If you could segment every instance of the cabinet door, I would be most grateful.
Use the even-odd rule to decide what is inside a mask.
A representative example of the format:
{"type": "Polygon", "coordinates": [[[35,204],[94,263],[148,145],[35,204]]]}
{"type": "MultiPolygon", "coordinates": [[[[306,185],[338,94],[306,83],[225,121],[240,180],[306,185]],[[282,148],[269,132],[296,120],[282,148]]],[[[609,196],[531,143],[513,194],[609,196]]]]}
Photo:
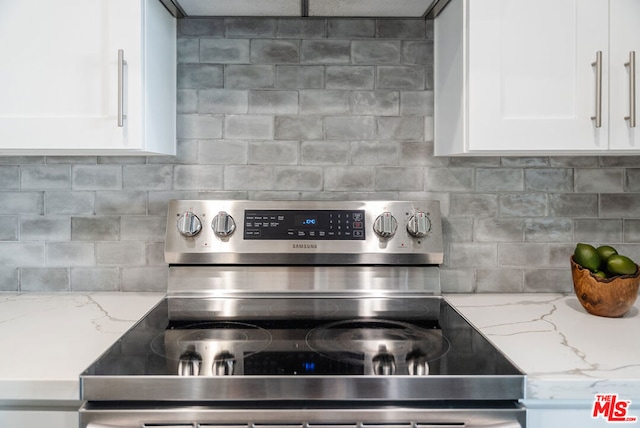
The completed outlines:
{"type": "Polygon", "coordinates": [[[0,4],[0,48],[0,80],[3,86],[0,102],[0,149],[41,150],[72,150],[76,152],[99,149],[140,149],[140,126],[141,10],[139,1],[123,0],[65,0],[53,2],[46,0],[2,0],[0,4]],[[118,49],[123,49],[128,63],[124,68],[123,81],[125,112],[128,117],[123,127],[117,127],[118,73],[118,49]]]}
{"type": "Polygon", "coordinates": [[[637,111],[638,96],[640,92],[638,87],[640,72],[640,4],[639,0],[611,0],[610,5],[611,32],[610,37],[610,129],[610,146],[612,150],[640,150],[640,117],[637,111]],[[629,118],[632,109],[631,105],[635,102],[636,106],[635,117],[635,128],[629,118]],[[630,55],[633,51],[635,55],[635,75],[631,75],[632,67],[630,63],[630,55]]]}
{"type": "Polygon", "coordinates": [[[608,0],[487,0],[483,1],[468,1],[468,79],[469,151],[511,151],[606,150],[608,146],[607,94],[608,90],[608,0]],[[602,51],[601,82],[602,96],[601,127],[597,128],[591,118],[596,113],[596,67],[591,64],[596,61],[596,51],[602,51]]]}

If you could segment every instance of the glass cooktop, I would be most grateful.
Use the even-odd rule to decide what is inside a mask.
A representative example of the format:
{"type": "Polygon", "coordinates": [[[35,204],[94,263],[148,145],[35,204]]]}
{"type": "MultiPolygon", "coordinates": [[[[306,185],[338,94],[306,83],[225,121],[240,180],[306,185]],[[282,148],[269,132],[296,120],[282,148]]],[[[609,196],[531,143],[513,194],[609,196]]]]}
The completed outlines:
{"type": "Polygon", "coordinates": [[[420,298],[232,298],[226,297],[196,302],[192,299],[165,299],[123,336],[80,376],[93,377],[108,376],[227,377],[368,376],[524,376],[512,363],[443,299],[430,297],[420,298]]]}

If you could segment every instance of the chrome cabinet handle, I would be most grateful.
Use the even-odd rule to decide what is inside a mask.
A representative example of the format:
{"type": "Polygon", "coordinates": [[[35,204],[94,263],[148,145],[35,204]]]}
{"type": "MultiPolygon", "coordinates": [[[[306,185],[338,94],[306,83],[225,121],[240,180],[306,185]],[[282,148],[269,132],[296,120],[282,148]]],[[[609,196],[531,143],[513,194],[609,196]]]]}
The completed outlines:
{"type": "Polygon", "coordinates": [[[596,68],[596,111],[595,115],[590,118],[595,121],[595,128],[601,128],[602,124],[602,51],[596,51],[596,61],[590,65],[597,67],[596,68]]]}
{"type": "Polygon", "coordinates": [[[632,129],[636,127],[636,70],[635,51],[629,51],[629,61],[624,65],[629,67],[629,116],[625,117],[625,120],[629,120],[629,125],[632,129]]]}
{"type": "Polygon", "coordinates": [[[117,123],[118,127],[124,127],[124,119],[126,119],[126,115],[124,113],[124,68],[127,63],[124,57],[124,50],[119,48],[118,53],[118,103],[117,123]]]}

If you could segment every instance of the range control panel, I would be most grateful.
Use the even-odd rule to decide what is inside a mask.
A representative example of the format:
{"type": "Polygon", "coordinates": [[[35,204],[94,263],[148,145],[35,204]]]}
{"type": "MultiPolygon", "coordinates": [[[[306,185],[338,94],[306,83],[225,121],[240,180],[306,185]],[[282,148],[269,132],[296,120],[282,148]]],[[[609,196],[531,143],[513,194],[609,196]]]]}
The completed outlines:
{"type": "Polygon", "coordinates": [[[365,226],[365,210],[245,210],[244,215],[244,239],[289,240],[364,240],[366,231],[365,226]]]}
{"type": "Polygon", "coordinates": [[[443,246],[439,201],[245,201],[223,200],[175,200],[169,202],[165,248],[165,260],[171,264],[428,264],[440,264],[443,260],[443,246]]]}

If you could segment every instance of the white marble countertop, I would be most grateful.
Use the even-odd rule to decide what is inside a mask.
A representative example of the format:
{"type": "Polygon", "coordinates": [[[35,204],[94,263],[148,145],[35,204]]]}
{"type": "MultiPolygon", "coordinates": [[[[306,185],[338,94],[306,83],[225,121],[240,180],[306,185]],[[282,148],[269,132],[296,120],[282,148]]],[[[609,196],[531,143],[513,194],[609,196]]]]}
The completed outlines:
{"type": "Polygon", "coordinates": [[[445,296],[467,319],[477,327],[517,365],[527,374],[526,398],[530,400],[593,400],[596,393],[616,393],[627,399],[640,400],[640,298],[626,315],[620,318],[608,318],[591,315],[584,310],[574,295],[548,294],[466,294],[445,296]]]}
{"type": "Polygon", "coordinates": [[[0,352],[0,400],[22,401],[68,401],[79,400],[79,374],[161,299],[165,295],[158,293],[65,293],[51,294],[29,293],[21,294],[0,294],[0,340],[2,352],[0,352]]]}
{"type": "MultiPolygon", "coordinates": [[[[454,294],[444,296],[527,374],[527,399],[538,400],[556,399],[593,400],[595,393],[617,393],[631,400],[640,400],[640,300],[624,317],[617,319],[597,317],[586,313],[573,295],[544,294],[454,294]]],[[[71,401],[79,399],[78,375],[164,296],[160,293],[94,293],[26,294],[0,293],[0,336],[3,350],[0,354],[0,401],[71,401]]]]}

